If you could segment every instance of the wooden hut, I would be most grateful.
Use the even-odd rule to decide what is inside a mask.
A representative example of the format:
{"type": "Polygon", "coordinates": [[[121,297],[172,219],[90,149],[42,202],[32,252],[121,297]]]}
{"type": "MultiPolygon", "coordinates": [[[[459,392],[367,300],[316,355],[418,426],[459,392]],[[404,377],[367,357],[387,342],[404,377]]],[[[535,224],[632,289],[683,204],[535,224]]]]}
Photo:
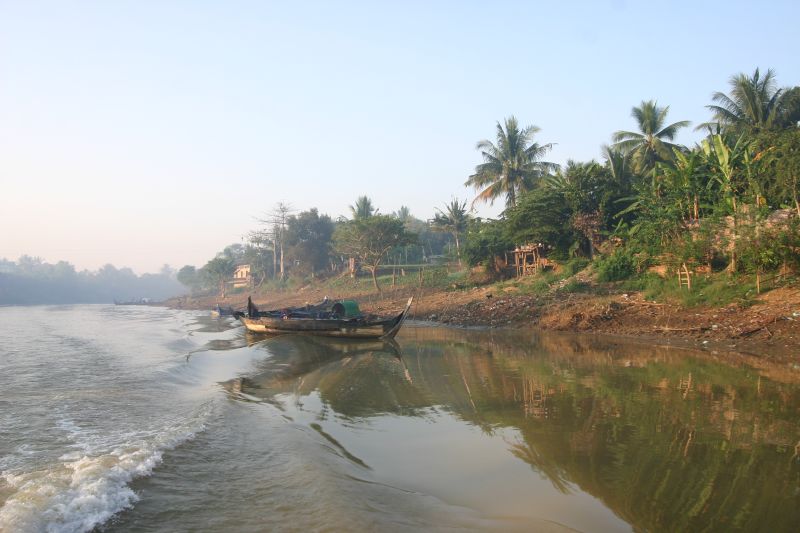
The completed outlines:
{"type": "Polygon", "coordinates": [[[530,244],[519,246],[513,250],[514,265],[516,269],[516,275],[519,277],[538,273],[546,264],[547,260],[542,257],[544,246],[541,242],[536,244],[530,244]]]}

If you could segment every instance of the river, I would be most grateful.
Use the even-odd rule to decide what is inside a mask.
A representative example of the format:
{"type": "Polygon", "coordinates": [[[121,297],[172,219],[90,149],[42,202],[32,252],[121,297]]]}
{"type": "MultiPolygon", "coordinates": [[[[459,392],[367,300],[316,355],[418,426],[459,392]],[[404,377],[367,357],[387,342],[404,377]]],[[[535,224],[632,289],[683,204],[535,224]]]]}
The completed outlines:
{"type": "Polygon", "coordinates": [[[721,355],[612,339],[503,330],[478,331],[407,325],[394,343],[341,341],[287,336],[267,339],[249,336],[231,319],[211,319],[207,313],[134,306],[79,305],[0,308],[0,531],[396,531],[461,529],[487,531],[797,531],[800,518],[800,373],[795,369],[755,369],[721,355]]]}

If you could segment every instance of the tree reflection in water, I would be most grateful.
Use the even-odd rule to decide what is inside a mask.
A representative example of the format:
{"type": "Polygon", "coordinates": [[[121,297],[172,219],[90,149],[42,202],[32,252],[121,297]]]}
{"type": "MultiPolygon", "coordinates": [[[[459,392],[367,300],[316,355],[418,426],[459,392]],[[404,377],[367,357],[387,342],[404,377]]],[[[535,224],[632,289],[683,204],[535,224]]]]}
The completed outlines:
{"type": "Polygon", "coordinates": [[[500,428],[515,428],[519,437],[508,450],[566,494],[574,485],[598,498],[636,529],[660,531],[725,530],[729,529],[791,531],[800,523],[800,423],[800,388],[796,371],[774,367],[761,372],[745,366],[720,363],[711,354],[568,335],[468,331],[439,328],[408,328],[401,333],[402,356],[396,346],[376,342],[359,343],[300,337],[280,337],[260,343],[271,354],[255,374],[225,386],[249,397],[277,403],[315,393],[335,416],[353,420],[383,415],[426,416],[442,410],[490,435],[500,428]]]}

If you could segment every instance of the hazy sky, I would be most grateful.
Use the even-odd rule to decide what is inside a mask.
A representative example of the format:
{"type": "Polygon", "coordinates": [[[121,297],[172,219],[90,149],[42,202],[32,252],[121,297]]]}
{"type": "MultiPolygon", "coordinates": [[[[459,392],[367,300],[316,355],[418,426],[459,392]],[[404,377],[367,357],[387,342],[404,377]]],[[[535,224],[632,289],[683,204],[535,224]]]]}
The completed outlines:
{"type": "MultiPolygon", "coordinates": [[[[781,85],[800,85],[797,36],[800,2],[565,2],[417,2],[70,1],[0,0],[0,257],[15,259],[23,253],[94,269],[108,262],[146,273],[163,265],[203,264],[228,243],[239,242],[259,217],[281,199],[299,210],[315,207],[333,216],[345,215],[357,196],[367,193],[384,214],[407,204],[415,216],[425,219],[453,197],[472,200],[474,193],[462,185],[480,159],[474,145],[482,138],[494,139],[495,122],[514,113],[522,123],[540,126],[539,142],[556,142],[550,161],[597,159],[614,130],[634,128],[629,109],[645,98],[670,106],[670,120],[706,121],[711,92],[726,89],[731,74],[773,67],[781,85]]],[[[691,145],[700,136],[688,130],[678,140],[691,145]]],[[[494,215],[503,201],[479,214],[494,215]]]]}

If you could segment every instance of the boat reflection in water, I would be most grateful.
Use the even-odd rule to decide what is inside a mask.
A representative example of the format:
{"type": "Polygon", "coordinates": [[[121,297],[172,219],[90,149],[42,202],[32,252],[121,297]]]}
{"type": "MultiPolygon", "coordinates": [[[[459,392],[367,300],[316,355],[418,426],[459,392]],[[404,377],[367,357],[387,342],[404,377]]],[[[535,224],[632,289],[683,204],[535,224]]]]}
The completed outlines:
{"type": "Polygon", "coordinates": [[[410,384],[411,376],[402,358],[399,344],[394,339],[374,340],[356,340],[297,335],[284,335],[266,338],[262,335],[246,332],[246,339],[250,346],[267,350],[272,356],[261,363],[254,375],[236,378],[222,384],[227,390],[246,400],[273,402],[275,397],[282,394],[305,395],[321,389],[346,391],[349,395],[356,391],[377,400],[386,396],[386,391],[365,391],[361,388],[367,384],[379,387],[392,385],[386,383],[386,377],[397,375],[400,381],[410,384]],[[378,380],[365,379],[369,376],[359,376],[359,369],[367,371],[370,376],[376,377],[374,365],[381,366],[378,380]],[[339,383],[344,378],[348,383],[339,383]]]}
{"type": "Polygon", "coordinates": [[[353,461],[368,466],[388,482],[480,510],[491,516],[534,517],[582,530],[636,529],[649,531],[740,530],[794,531],[800,522],[800,389],[798,373],[789,368],[765,367],[759,371],[733,360],[720,363],[720,355],[567,335],[504,332],[500,333],[412,327],[401,332],[398,345],[283,336],[255,345],[269,353],[253,374],[224,383],[234,398],[269,402],[293,421],[314,428],[353,461]]]}

